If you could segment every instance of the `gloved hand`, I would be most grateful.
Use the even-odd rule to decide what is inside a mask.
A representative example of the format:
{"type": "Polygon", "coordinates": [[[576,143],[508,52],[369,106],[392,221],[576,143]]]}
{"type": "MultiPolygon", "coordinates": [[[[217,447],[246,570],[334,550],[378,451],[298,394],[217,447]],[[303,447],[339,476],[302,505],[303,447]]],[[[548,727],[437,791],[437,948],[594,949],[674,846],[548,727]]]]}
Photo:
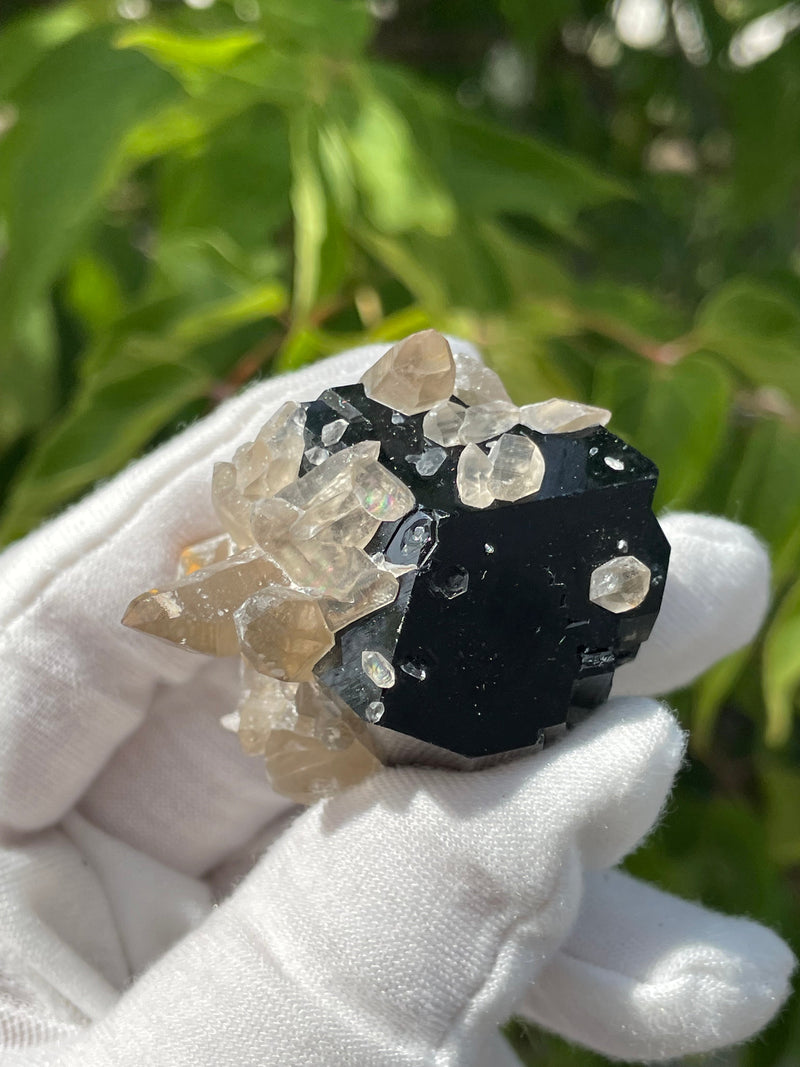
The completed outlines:
{"type": "Polygon", "coordinates": [[[685,738],[668,709],[648,696],[683,684],[752,637],[766,609],[768,568],[763,550],[748,531],[720,519],[676,514],[663,521],[674,551],[662,609],[651,640],[615,680],[614,699],[552,748],[530,758],[474,774],[410,768],[388,769],[349,792],[300,814],[268,788],[260,761],[245,757],[217,720],[235,705],[238,673],[232,663],[193,656],[121,627],[118,620],[132,595],[172,576],[181,547],[218,531],[208,492],[212,461],[228,457],[287,398],[313,398],[328,384],[356,380],[382,349],[370,346],[251,389],[143,460],[0,557],[0,825],[0,1060],[9,1067],[323,1067],[511,1067],[516,1059],[496,1029],[513,1011],[613,1057],[658,1060],[748,1038],[779,1010],[794,960],[780,938],[753,922],[717,915],[648,887],[614,869],[657,819],[682,758],[685,738]]]}

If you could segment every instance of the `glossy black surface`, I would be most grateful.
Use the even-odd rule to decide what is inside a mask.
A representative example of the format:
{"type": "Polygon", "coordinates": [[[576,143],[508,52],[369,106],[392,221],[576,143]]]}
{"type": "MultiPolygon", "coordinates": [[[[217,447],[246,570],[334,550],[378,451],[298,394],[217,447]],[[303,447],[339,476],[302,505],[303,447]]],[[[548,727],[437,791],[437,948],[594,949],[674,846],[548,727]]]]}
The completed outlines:
{"type": "Polygon", "coordinates": [[[471,758],[534,745],[544,729],[572,721],[606,698],[615,667],[631,659],[650,632],[660,605],[670,549],[651,508],[658,473],[652,462],[601,426],[568,434],[543,435],[517,426],[541,447],[547,467],[540,492],[516,503],[496,502],[484,511],[462,505],[454,481],[462,445],[449,448],[443,465],[429,478],[418,474],[414,459],[433,445],[422,436],[423,415],[403,417],[366,397],[360,385],[331,390],[307,407],[307,448],[320,447],[322,427],[338,418],[346,418],[349,426],[333,452],[367,439],[381,441],[381,461],[411,487],[418,508],[396,524],[384,523],[366,551],[383,551],[390,562],[415,564],[419,570],[401,578],[397,601],[339,632],[334,649],[316,666],[317,677],[365,719],[368,704],[380,700],[386,708],[379,724],[471,758]],[[640,607],[616,615],[588,601],[590,572],[613,556],[632,554],[652,569],[651,589],[640,607]],[[361,671],[361,652],[376,650],[394,665],[396,680],[393,687],[380,690],[361,671]],[[621,472],[606,464],[607,457],[625,464],[621,472]]]}

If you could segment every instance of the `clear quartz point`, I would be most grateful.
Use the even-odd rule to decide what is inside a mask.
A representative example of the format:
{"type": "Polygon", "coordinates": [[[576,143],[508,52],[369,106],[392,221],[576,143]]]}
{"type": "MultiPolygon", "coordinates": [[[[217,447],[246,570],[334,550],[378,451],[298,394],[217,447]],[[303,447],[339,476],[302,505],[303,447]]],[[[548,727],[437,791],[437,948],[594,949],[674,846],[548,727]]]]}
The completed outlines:
{"type": "Polygon", "coordinates": [[[320,464],[331,455],[327,449],[319,447],[308,449],[304,454],[308,462],[315,466],[320,464]]]}
{"type": "Polygon", "coordinates": [[[545,470],[545,463],[541,450],[531,439],[524,435],[507,433],[502,435],[490,448],[489,458],[492,468],[488,480],[488,490],[495,499],[512,502],[536,493],[541,487],[545,470]]]}
{"type": "Polygon", "coordinates": [[[651,579],[651,572],[649,567],[633,555],[613,557],[593,570],[590,579],[589,599],[609,611],[618,614],[632,610],[643,602],[649,592],[651,579]]]}
{"type": "Polygon", "coordinates": [[[321,431],[321,439],[324,446],[328,447],[339,442],[348,428],[349,424],[346,419],[338,419],[325,425],[321,431]]]}
{"type": "Polygon", "coordinates": [[[451,447],[460,443],[460,430],[467,409],[461,405],[456,404],[449,400],[445,400],[438,403],[425,414],[423,421],[423,432],[425,437],[439,445],[447,447],[451,447]]]}
{"type": "Polygon", "coordinates": [[[493,401],[512,402],[499,376],[482,362],[477,356],[463,352],[455,352],[454,357],[456,372],[453,394],[468,405],[478,405],[493,401]]]}
{"type": "Polygon", "coordinates": [[[483,509],[494,503],[494,498],[488,487],[489,479],[493,469],[491,460],[480,448],[477,444],[468,444],[464,449],[459,458],[457,470],[456,483],[460,499],[466,506],[483,509]]]}
{"type": "Polygon", "coordinates": [[[436,473],[447,458],[447,453],[443,448],[436,447],[427,449],[419,455],[411,457],[418,474],[423,477],[429,477],[436,473]]]}
{"type": "Polygon", "coordinates": [[[393,346],[360,378],[367,396],[376,401],[405,415],[412,415],[428,410],[438,402],[451,396],[455,383],[455,365],[449,344],[443,335],[432,329],[413,334],[393,346]]]}
{"type": "Polygon", "coordinates": [[[302,591],[271,585],[252,596],[233,614],[242,654],[256,670],[283,681],[311,681],[313,667],[323,655],[333,647],[333,635],[325,621],[318,598],[302,591]]]}
{"type": "Polygon", "coordinates": [[[256,548],[240,551],[228,559],[195,572],[171,586],[142,593],[131,602],[122,620],[124,624],[194,651],[219,656],[236,655],[239,649],[233,614],[251,595],[268,586],[288,583],[288,579],[276,563],[268,559],[256,548]]]}
{"type": "Polygon", "coordinates": [[[399,479],[378,462],[373,462],[364,466],[357,475],[354,488],[355,494],[362,507],[369,515],[382,521],[395,521],[406,515],[414,506],[416,502],[413,492],[399,479]]]}
{"type": "Polygon", "coordinates": [[[520,422],[519,409],[513,404],[503,401],[492,401],[466,409],[460,432],[461,444],[479,443],[500,435],[520,422]]]}
{"type": "Polygon", "coordinates": [[[343,492],[352,490],[362,469],[379,459],[380,445],[379,441],[365,441],[333,454],[317,467],[282,489],[277,495],[301,510],[305,510],[314,504],[319,504],[343,492]]]}
{"type": "Polygon", "coordinates": [[[548,400],[520,407],[520,422],[532,429],[542,433],[557,433],[572,432],[598,425],[605,426],[612,416],[609,410],[559,398],[553,398],[548,400]]]}

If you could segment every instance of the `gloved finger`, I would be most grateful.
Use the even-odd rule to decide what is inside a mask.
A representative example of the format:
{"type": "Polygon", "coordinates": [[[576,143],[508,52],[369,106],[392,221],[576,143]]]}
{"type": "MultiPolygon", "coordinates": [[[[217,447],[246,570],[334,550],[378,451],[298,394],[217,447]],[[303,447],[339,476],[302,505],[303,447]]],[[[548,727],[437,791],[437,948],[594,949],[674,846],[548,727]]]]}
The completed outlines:
{"type": "Polygon", "coordinates": [[[74,804],[120,742],[141,723],[158,684],[184,682],[207,661],[123,628],[119,620],[131,598],[158,581],[171,581],[181,548],[220,530],[210,500],[210,473],[214,460],[228,458],[239,442],[253,437],[272,412],[287,399],[313,398],[330,383],[355,381],[386,347],[372,345],[256,386],[127,469],[75,507],[7,550],[0,558],[0,669],[4,681],[0,701],[0,824],[19,830],[36,829],[55,821],[74,804]]]}
{"type": "Polygon", "coordinates": [[[159,689],[145,723],[113,755],[81,800],[78,810],[96,826],[129,845],[185,874],[200,876],[249,841],[266,824],[294,805],[274,792],[267,781],[263,759],[244,754],[236,736],[220,727],[219,717],[235,708],[239,690],[239,664],[234,660],[206,661],[200,671],[184,686],[159,689]]]}
{"type": "Polygon", "coordinates": [[[789,992],[789,978],[796,962],[787,945],[775,933],[752,921],[718,914],[660,891],[616,870],[586,875],[584,897],[577,922],[566,942],[531,987],[522,1006],[523,1015],[575,1042],[612,1057],[627,1060],[656,1060],[704,1052],[749,1038],[777,1013],[789,992]]]}
{"type": "Polygon", "coordinates": [[[616,854],[639,830],[629,813],[645,809],[653,817],[681,754],[682,736],[670,715],[650,700],[609,704],[547,753],[471,775],[417,768],[388,769],[359,786],[309,810],[293,823],[225,904],[142,975],[107,1018],[53,1063],[121,1067],[258,1063],[328,1067],[333,1062],[351,1067],[479,1067],[496,1030],[570,931],[577,914],[583,883],[582,860],[616,854]]]}
{"type": "Polygon", "coordinates": [[[668,693],[691,682],[717,661],[751,641],[762,623],[768,607],[770,567],[765,547],[748,528],[715,516],[685,513],[665,515],[660,521],[672,549],[662,606],[650,637],[641,647],[636,658],[615,673],[612,696],[668,693]]]}

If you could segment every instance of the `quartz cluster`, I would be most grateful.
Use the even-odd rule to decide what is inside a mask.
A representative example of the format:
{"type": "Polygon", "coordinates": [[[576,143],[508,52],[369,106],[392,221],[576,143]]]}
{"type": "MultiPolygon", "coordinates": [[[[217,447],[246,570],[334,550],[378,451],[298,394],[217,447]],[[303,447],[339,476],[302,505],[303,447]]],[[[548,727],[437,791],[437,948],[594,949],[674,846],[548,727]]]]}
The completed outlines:
{"type": "Polygon", "coordinates": [[[389,735],[402,735],[465,764],[533,746],[607,695],[614,668],[632,657],[652,626],[660,602],[669,549],[650,508],[657,474],[651,462],[603,428],[610,412],[559,398],[517,408],[496,375],[473,356],[452,352],[445,337],[428,329],[392,346],[357,384],[327,390],[314,402],[284,404],[251,440],[213,468],[212,497],[224,533],[184,549],[175,582],[138,595],[124,615],[125,624],[203,654],[241,657],[243,685],[239,709],[225,718],[247,752],[263,757],[276,790],[308,804],[370,775],[391,750],[389,735]]]}

